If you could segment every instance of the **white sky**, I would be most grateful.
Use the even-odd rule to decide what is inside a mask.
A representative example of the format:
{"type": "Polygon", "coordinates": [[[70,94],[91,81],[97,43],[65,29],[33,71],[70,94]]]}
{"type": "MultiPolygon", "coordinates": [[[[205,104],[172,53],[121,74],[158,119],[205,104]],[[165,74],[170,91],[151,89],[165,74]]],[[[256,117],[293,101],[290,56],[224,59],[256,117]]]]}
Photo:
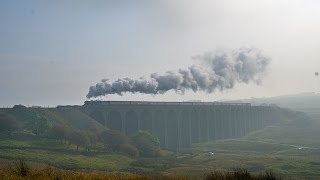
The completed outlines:
{"type": "Polygon", "coordinates": [[[184,95],[178,95],[173,92],[153,97],[149,95],[130,94],[122,96],[108,96],[102,100],[134,100],[179,101],[198,99],[208,101],[227,99],[238,99],[252,97],[264,97],[315,91],[320,92],[320,79],[313,74],[320,70],[320,1],[311,0],[173,0],[150,1],[146,0],[128,1],[71,1],[54,1],[50,2],[38,1],[0,1],[0,106],[11,106],[15,104],[36,105],[82,104],[90,86],[105,78],[113,80],[125,77],[137,78],[155,72],[163,72],[188,67],[193,63],[192,56],[218,48],[237,48],[244,45],[250,45],[262,50],[272,58],[267,74],[261,86],[252,84],[248,85],[239,84],[232,90],[210,94],[188,92],[184,95]]]}

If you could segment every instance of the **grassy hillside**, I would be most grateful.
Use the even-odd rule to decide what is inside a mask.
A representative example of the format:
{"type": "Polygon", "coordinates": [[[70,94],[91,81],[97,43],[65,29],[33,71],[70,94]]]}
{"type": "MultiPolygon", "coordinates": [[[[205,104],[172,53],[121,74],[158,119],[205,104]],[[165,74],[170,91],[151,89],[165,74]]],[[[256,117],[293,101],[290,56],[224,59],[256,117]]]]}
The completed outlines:
{"type": "Polygon", "coordinates": [[[85,129],[95,129],[99,131],[107,129],[106,128],[106,127],[86,114],[79,110],[74,108],[68,108],[55,108],[50,111],[58,115],[63,118],[66,124],[74,128],[85,129]]]}
{"type": "Polygon", "coordinates": [[[320,130],[319,132],[320,125],[319,125],[315,123],[313,126],[306,127],[302,128],[283,126],[271,126],[266,128],[259,131],[254,132],[243,138],[243,139],[261,141],[278,143],[287,144],[304,147],[304,146],[316,148],[320,148],[320,143],[319,139],[320,135],[320,130]]]}
{"type": "Polygon", "coordinates": [[[75,108],[70,107],[48,108],[28,108],[20,105],[13,108],[3,109],[0,112],[4,112],[13,116],[20,122],[24,125],[33,120],[40,117],[47,119],[50,124],[60,124],[65,125],[69,127],[74,128],[85,130],[94,130],[101,131],[107,129],[106,127],[90,117],[90,116],[75,108]]]}
{"type": "Polygon", "coordinates": [[[230,102],[245,102],[259,105],[260,104],[275,104],[281,107],[292,109],[298,111],[307,113],[312,119],[320,121],[320,93],[300,93],[302,94],[287,95],[274,97],[266,98],[255,98],[232,101],[230,102]]]}

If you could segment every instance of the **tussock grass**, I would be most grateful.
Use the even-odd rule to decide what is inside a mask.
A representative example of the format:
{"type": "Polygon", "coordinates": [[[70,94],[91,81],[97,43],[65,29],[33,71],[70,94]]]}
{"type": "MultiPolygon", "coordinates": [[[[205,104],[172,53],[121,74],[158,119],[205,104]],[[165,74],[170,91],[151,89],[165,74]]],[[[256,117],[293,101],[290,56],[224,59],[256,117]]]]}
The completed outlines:
{"type": "Polygon", "coordinates": [[[29,166],[24,160],[20,159],[19,161],[15,162],[11,165],[9,165],[9,170],[15,174],[22,177],[27,176],[30,172],[30,168],[29,166]]]}
{"type": "Polygon", "coordinates": [[[279,180],[283,179],[281,177],[277,177],[275,174],[270,171],[266,171],[265,173],[261,173],[256,175],[254,174],[252,174],[245,169],[235,169],[235,170],[231,172],[221,171],[215,171],[206,176],[206,180],[279,180]]]}

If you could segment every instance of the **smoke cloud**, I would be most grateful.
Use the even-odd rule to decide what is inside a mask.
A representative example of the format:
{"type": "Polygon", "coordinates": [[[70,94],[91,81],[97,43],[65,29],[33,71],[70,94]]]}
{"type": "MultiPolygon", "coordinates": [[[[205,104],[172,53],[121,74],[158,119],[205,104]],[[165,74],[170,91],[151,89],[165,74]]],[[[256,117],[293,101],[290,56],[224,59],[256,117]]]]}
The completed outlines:
{"type": "Polygon", "coordinates": [[[148,78],[142,77],[136,79],[128,78],[122,78],[112,82],[107,79],[102,80],[94,86],[91,86],[87,95],[87,98],[102,96],[113,94],[123,95],[125,93],[140,93],[156,95],[157,94],[163,94],[170,90],[175,90],[177,93],[182,94],[187,90],[191,90],[195,92],[200,91],[211,93],[217,90],[223,91],[224,90],[233,88],[236,83],[249,83],[251,82],[259,84],[265,72],[270,61],[271,60],[258,49],[249,47],[243,47],[235,50],[223,50],[205,53],[194,57],[198,63],[193,65],[186,69],[180,69],[176,71],[168,71],[162,74],[152,73],[148,78]]]}

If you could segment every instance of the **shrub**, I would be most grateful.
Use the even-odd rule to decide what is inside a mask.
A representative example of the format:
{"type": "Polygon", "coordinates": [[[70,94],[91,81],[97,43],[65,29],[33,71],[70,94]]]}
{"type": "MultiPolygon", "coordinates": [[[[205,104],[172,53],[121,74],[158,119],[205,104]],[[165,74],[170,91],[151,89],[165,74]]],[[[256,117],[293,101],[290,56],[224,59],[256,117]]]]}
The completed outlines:
{"type": "Polygon", "coordinates": [[[99,135],[99,139],[104,145],[112,150],[118,150],[121,144],[127,144],[129,142],[129,138],[120,132],[115,130],[107,130],[109,131],[104,131],[99,135]]]}
{"type": "Polygon", "coordinates": [[[141,156],[151,157],[156,156],[159,154],[160,148],[160,143],[157,137],[156,137],[152,135],[148,132],[144,131],[138,131],[132,136],[132,140],[138,149],[141,156]]]}
{"type": "Polygon", "coordinates": [[[138,155],[139,157],[139,152],[138,150],[134,145],[130,144],[123,144],[119,146],[119,151],[127,154],[131,156],[137,157],[138,155]]]}
{"type": "Polygon", "coordinates": [[[53,125],[51,129],[49,131],[49,136],[56,139],[59,139],[61,142],[61,144],[63,140],[67,138],[68,132],[68,128],[62,125],[55,124],[57,125],[53,125]]]}
{"type": "Polygon", "coordinates": [[[42,135],[46,133],[49,129],[50,127],[49,123],[47,119],[43,117],[38,117],[34,119],[33,119],[28,122],[27,127],[36,135],[42,135]]]}
{"type": "Polygon", "coordinates": [[[98,142],[91,145],[91,147],[92,149],[97,151],[100,152],[104,149],[104,144],[98,142]]]}
{"type": "Polygon", "coordinates": [[[80,145],[87,145],[89,143],[89,139],[86,133],[86,132],[79,130],[75,129],[71,131],[69,136],[69,140],[73,143],[77,145],[77,152],[78,150],[80,145]]]}
{"type": "Polygon", "coordinates": [[[11,135],[12,132],[18,129],[19,129],[19,125],[16,119],[12,116],[8,114],[4,113],[0,113],[0,132],[3,132],[9,134],[7,135],[11,135]]]}

